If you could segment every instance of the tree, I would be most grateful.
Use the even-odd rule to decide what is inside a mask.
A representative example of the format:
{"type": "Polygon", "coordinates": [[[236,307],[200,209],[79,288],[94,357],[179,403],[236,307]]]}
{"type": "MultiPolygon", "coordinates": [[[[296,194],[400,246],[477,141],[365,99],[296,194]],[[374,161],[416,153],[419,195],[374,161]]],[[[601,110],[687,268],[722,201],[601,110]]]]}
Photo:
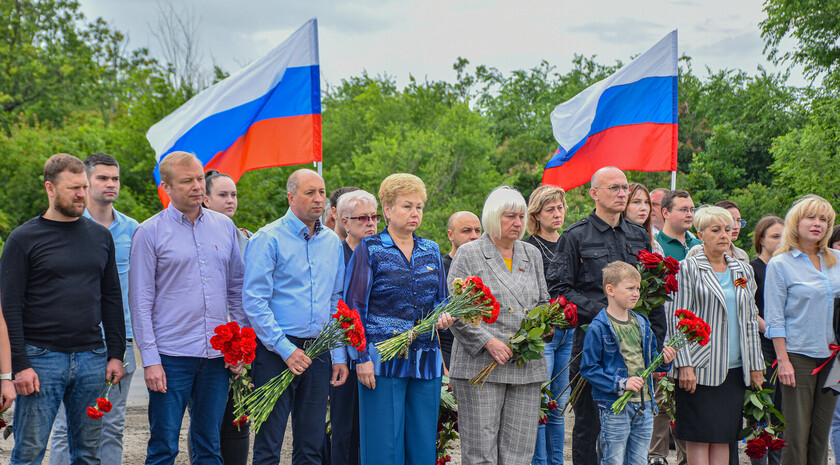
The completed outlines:
{"type": "Polygon", "coordinates": [[[768,17],[760,23],[761,33],[765,43],[764,51],[773,62],[777,64],[788,62],[804,66],[805,74],[813,80],[822,74],[825,78],[824,83],[836,90],[840,82],[840,4],[836,1],[812,0],[765,0],[763,8],[768,17]],[[793,50],[784,52],[778,48],[786,37],[794,40],[793,50]]]}

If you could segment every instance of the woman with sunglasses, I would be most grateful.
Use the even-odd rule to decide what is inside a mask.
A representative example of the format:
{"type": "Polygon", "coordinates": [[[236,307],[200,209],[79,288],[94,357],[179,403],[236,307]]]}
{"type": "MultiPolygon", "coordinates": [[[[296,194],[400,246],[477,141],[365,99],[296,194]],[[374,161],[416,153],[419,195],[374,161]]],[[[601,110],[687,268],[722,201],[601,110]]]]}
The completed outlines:
{"type": "MultiPolygon", "coordinates": [[[[355,366],[351,363],[348,379],[342,386],[331,388],[330,397],[331,441],[331,463],[335,465],[356,465],[360,463],[359,441],[359,409],[357,376],[355,366]]],[[[348,265],[354,251],[364,238],[376,234],[381,215],[377,213],[378,204],[376,198],[370,193],[363,190],[356,190],[341,194],[337,202],[336,211],[338,220],[346,233],[346,238],[342,243],[344,251],[344,266],[348,265]]]]}

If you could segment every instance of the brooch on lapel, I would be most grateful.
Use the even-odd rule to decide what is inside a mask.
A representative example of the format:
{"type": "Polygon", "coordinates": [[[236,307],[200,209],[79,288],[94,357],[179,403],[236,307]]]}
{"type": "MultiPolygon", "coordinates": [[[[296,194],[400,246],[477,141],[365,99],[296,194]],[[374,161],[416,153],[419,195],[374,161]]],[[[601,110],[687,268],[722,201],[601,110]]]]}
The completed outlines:
{"type": "Polygon", "coordinates": [[[746,278],[742,277],[737,279],[733,282],[733,285],[742,288],[746,288],[747,280],[746,278]]]}

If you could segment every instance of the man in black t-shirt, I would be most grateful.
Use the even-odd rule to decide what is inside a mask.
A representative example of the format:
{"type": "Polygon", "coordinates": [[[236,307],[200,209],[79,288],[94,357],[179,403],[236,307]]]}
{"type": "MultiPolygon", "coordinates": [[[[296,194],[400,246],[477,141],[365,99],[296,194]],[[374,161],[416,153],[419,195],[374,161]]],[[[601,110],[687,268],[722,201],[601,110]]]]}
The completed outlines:
{"type": "Polygon", "coordinates": [[[126,345],[123,306],[113,238],[108,229],[83,216],[87,201],[88,183],[82,162],[72,155],[56,154],[46,162],[44,170],[45,189],[49,198],[49,207],[44,214],[30,220],[12,232],[5,245],[0,263],[0,295],[10,337],[15,387],[18,395],[14,415],[15,444],[10,464],[39,463],[43,458],[52,425],[61,401],[65,403],[68,422],[70,455],[73,463],[98,464],[101,421],[97,417],[111,408],[97,409],[97,397],[103,396],[107,380],[116,385],[123,377],[123,359],[126,345]]]}

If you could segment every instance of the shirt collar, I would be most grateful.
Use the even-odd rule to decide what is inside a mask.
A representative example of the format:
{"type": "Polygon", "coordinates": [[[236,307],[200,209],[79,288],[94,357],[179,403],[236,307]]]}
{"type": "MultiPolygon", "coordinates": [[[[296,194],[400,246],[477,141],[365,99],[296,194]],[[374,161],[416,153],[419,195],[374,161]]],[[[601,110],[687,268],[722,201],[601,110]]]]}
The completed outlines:
{"type": "MultiPolygon", "coordinates": [[[[397,247],[393,240],[388,231],[388,227],[386,226],[381,233],[382,245],[386,247],[397,247]]],[[[421,241],[419,241],[419,237],[414,233],[411,233],[416,247],[420,248],[421,250],[426,251],[428,247],[421,241]]]]}
{"type": "MultiPolygon", "coordinates": [[[[113,220],[111,224],[111,227],[118,225],[124,220],[120,217],[122,216],[112,205],[113,220]]],[[[83,214],[87,218],[95,221],[86,207],[83,214]]]]}
{"type": "Polygon", "coordinates": [[[323,229],[320,218],[316,220],[314,230],[312,237],[309,236],[309,229],[307,225],[294,214],[290,207],[284,216],[290,228],[295,234],[304,238],[304,240],[308,241],[312,238],[317,237],[323,229]]]}
{"type": "MultiPolygon", "coordinates": [[[[596,214],[596,210],[593,209],[589,217],[595,227],[601,232],[604,232],[613,227],[608,224],[596,214]]],[[[629,232],[630,225],[628,224],[623,215],[619,215],[619,222],[614,229],[620,229],[625,233],[629,232]]]]}
{"type": "MultiPolygon", "coordinates": [[[[684,245],[677,239],[671,237],[664,232],[664,230],[659,230],[661,231],[657,234],[662,236],[665,240],[665,241],[670,243],[675,242],[681,244],[679,245],[684,245]]],[[[685,245],[688,246],[688,245],[691,241],[691,237],[689,236],[687,232],[685,234],[685,245]]]]}
{"type": "MultiPolygon", "coordinates": [[[[165,210],[166,214],[170,215],[170,217],[181,224],[186,223],[190,223],[190,221],[186,214],[175,208],[171,201],[169,205],[165,210]]],[[[205,208],[201,207],[199,215],[196,219],[196,222],[202,222],[204,215],[204,209],[205,208]]]]}

